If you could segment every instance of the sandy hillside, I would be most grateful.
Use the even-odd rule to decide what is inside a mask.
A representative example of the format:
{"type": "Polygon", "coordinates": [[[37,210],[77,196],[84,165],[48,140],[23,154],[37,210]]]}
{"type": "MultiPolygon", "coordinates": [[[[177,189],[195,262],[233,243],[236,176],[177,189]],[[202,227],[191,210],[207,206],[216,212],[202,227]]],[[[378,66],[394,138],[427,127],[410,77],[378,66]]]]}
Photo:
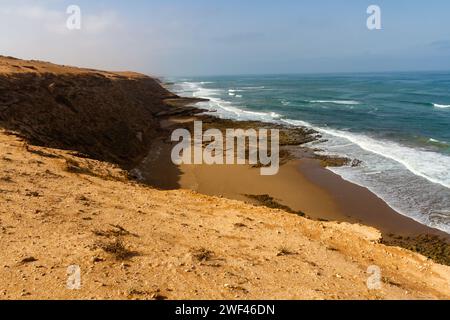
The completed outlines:
{"type": "Polygon", "coordinates": [[[127,181],[122,171],[109,164],[75,157],[64,151],[29,146],[18,138],[0,131],[0,299],[43,299],[91,299],[296,299],[350,299],[417,299],[450,298],[450,268],[436,264],[417,254],[398,248],[376,244],[380,234],[372,228],[355,225],[313,221],[278,210],[262,208],[240,202],[200,195],[189,191],[159,191],[127,181]],[[382,290],[368,290],[366,283],[368,277],[367,268],[373,264],[382,269],[382,290]],[[66,289],[67,269],[71,265],[78,265],[81,270],[81,288],[77,290],[66,289]]]}
{"type": "Polygon", "coordinates": [[[99,160],[112,162],[128,168],[132,167],[146,155],[154,138],[159,135],[159,121],[155,115],[168,108],[163,102],[166,98],[177,97],[162,87],[158,81],[145,75],[129,72],[109,72],[56,65],[48,62],[28,61],[0,56],[0,127],[16,131],[33,144],[77,151],[99,160]]]}

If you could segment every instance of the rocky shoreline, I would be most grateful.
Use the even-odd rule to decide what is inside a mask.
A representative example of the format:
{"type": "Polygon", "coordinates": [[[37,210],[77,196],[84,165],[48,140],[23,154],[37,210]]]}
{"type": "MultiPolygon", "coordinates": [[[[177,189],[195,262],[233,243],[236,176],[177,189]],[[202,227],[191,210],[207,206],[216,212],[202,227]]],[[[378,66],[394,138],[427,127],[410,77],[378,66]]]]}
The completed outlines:
{"type": "MultiPolygon", "coordinates": [[[[305,144],[321,140],[322,136],[316,131],[312,129],[304,127],[297,127],[257,121],[239,121],[231,119],[223,119],[210,114],[204,114],[205,110],[196,106],[196,103],[201,102],[208,101],[208,99],[180,97],[165,100],[166,103],[174,109],[162,112],[157,115],[162,120],[173,119],[180,120],[193,119],[187,123],[183,121],[175,127],[187,129],[193,132],[193,120],[202,121],[204,131],[211,129],[218,129],[223,132],[227,129],[240,129],[244,130],[253,129],[278,129],[280,133],[280,141],[279,139],[281,163],[284,163],[288,159],[298,156],[300,150],[301,156],[313,159],[319,160],[323,167],[331,167],[349,165],[355,166],[360,164],[359,159],[351,159],[335,156],[319,154],[321,150],[304,146],[305,144]]],[[[174,126],[170,127],[173,131],[174,126]]]]}

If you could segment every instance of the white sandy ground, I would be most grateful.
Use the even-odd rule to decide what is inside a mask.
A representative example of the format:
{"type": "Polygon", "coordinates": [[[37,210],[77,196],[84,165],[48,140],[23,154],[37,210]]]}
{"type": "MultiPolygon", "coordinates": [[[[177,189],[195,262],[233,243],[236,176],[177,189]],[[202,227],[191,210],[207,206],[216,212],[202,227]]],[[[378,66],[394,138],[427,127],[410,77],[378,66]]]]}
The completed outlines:
{"type": "Polygon", "coordinates": [[[26,146],[22,140],[0,131],[0,299],[269,299],[450,299],[450,268],[436,264],[422,256],[403,249],[378,244],[379,232],[370,227],[340,223],[311,221],[279,210],[262,208],[241,202],[201,195],[190,191],[159,191],[125,180],[123,172],[109,164],[72,157],[68,152],[26,146]],[[121,238],[127,249],[137,253],[128,260],[120,261],[100,247],[113,242],[121,238]],[[382,271],[382,290],[368,290],[366,283],[369,276],[367,270],[370,265],[377,265],[382,271]],[[81,269],[81,288],[77,290],[66,289],[67,269],[71,265],[79,265],[81,269]],[[69,165],[84,173],[74,173],[67,170],[67,159],[74,159],[78,164],[69,161],[69,165]]]}

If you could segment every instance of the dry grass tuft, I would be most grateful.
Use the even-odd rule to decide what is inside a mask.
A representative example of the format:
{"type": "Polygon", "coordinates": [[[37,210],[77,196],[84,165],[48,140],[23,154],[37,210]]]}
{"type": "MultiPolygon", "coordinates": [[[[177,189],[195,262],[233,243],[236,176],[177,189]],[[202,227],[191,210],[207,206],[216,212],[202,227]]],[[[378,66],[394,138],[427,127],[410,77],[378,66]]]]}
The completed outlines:
{"type": "Polygon", "coordinates": [[[139,253],[135,251],[129,250],[121,239],[116,239],[112,242],[100,242],[96,245],[107,253],[111,255],[115,258],[115,260],[121,261],[128,260],[134,257],[139,255],[139,253]]]}
{"type": "Polygon", "coordinates": [[[213,258],[214,254],[213,252],[204,248],[198,248],[200,249],[196,249],[191,252],[194,259],[200,262],[204,262],[209,261],[213,258]]]}
{"type": "Polygon", "coordinates": [[[274,209],[278,209],[286,211],[286,212],[296,214],[303,217],[307,217],[305,213],[301,211],[296,211],[287,206],[283,205],[278,202],[272,197],[271,196],[266,194],[262,195],[252,195],[246,194],[245,196],[253,200],[258,201],[259,205],[274,209]]]}
{"type": "Polygon", "coordinates": [[[292,251],[286,247],[280,247],[278,250],[277,256],[279,257],[282,256],[287,256],[296,255],[297,253],[293,251],[292,251]]]}
{"type": "Polygon", "coordinates": [[[125,236],[132,236],[137,237],[139,236],[135,234],[130,232],[121,226],[119,225],[109,224],[113,228],[106,231],[98,230],[96,230],[92,231],[94,235],[102,237],[111,238],[115,238],[125,236]]]}
{"type": "Polygon", "coordinates": [[[97,176],[91,169],[84,167],[82,167],[80,163],[72,159],[66,159],[66,161],[65,165],[66,165],[65,169],[66,171],[71,173],[88,175],[93,176],[97,176]]]}

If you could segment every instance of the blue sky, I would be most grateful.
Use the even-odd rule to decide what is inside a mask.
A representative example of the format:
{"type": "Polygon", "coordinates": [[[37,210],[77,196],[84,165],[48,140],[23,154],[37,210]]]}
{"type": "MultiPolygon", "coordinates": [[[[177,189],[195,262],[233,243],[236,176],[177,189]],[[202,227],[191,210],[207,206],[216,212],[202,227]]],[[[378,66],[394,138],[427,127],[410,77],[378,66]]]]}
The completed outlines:
{"type": "Polygon", "coordinates": [[[134,70],[150,74],[171,76],[184,75],[243,74],[388,71],[431,70],[450,70],[450,1],[444,0],[414,1],[410,0],[370,0],[281,0],[277,1],[255,0],[146,0],[121,1],[117,0],[80,1],[50,0],[0,0],[0,54],[53,61],[59,63],[118,70],[134,70]],[[65,29],[66,9],[69,4],[79,5],[82,12],[82,29],[74,31],[65,29]],[[382,30],[369,31],[366,26],[367,15],[366,10],[372,3],[381,7],[382,30]]]}

